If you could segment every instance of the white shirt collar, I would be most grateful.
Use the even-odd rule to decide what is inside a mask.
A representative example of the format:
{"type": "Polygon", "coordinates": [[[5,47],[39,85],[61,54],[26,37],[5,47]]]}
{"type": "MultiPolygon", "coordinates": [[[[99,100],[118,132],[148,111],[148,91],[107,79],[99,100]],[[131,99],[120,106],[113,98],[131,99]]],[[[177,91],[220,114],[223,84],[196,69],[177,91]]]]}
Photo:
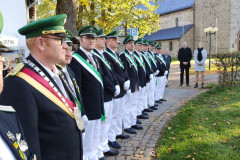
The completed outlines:
{"type": "Polygon", "coordinates": [[[59,74],[55,65],[54,64],[53,72],[42,64],[36,59],[32,56],[43,68],[47,71],[52,78],[56,75],[58,76],[59,74]]]}
{"type": "Polygon", "coordinates": [[[88,57],[89,55],[92,56],[91,52],[89,52],[84,49],[80,46],[80,48],[88,57]]]}
{"type": "Polygon", "coordinates": [[[132,55],[132,51],[131,53],[127,48],[126,50],[130,53],[128,54],[132,55]]]}

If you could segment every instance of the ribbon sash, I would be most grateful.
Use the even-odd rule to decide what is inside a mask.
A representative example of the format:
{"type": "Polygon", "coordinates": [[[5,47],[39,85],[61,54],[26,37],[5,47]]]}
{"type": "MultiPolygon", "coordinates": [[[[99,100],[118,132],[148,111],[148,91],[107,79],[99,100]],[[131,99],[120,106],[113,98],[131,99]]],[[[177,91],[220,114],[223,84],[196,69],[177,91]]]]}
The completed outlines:
{"type": "Polygon", "coordinates": [[[119,63],[119,64],[124,70],[124,67],[121,61],[119,60],[118,59],[116,56],[111,53],[107,51],[104,51],[109,55],[118,63],[119,63]]]}
{"type": "Polygon", "coordinates": [[[158,57],[165,65],[166,67],[166,63],[161,56],[157,55],[155,56],[158,57]]]}
{"type": "Polygon", "coordinates": [[[101,76],[99,72],[91,65],[84,59],[79,55],[76,53],[73,54],[73,58],[74,58],[90,73],[99,81],[103,88],[103,81],[101,76]]]}
{"type": "Polygon", "coordinates": [[[147,62],[150,68],[151,69],[152,69],[151,64],[151,63],[147,57],[145,56],[147,55],[142,54],[144,58],[147,62]]]}
{"type": "Polygon", "coordinates": [[[134,56],[141,65],[142,65],[145,72],[146,74],[146,70],[145,65],[139,57],[135,54],[133,54],[134,56]]]}
{"type": "Polygon", "coordinates": [[[101,59],[104,64],[112,71],[111,67],[105,59],[98,54],[93,51],[92,53],[101,59]]]}
{"type": "Polygon", "coordinates": [[[155,58],[154,58],[150,52],[148,52],[148,53],[152,60],[155,66],[157,66],[155,58]]]}
{"type": "MultiPolygon", "coordinates": [[[[32,77],[29,75],[28,74],[30,73],[24,73],[24,69],[23,71],[18,73],[17,76],[23,79],[36,89],[46,97],[62,109],[69,115],[74,119],[74,115],[72,114],[68,108],[60,99],[57,95],[57,93],[52,89],[53,90],[49,90],[49,86],[51,88],[49,84],[45,86],[46,82],[44,79],[39,81],[37,81],[32,77]]],[[[39,78],[43,78],[41,77],[39,76],[39,78]]],[[[34,73],[36,74],[35,71],[34,73]]],[[[73,101],[72,103],[74,104],[73,101]]],[[[69,103],[68,101],[67,103],[69,103]]],[[[72,107],[72,104],[71,105],[72,107]]]]}
{"type": "Polygon", "coordinates": [[[129,55],[125,52],[124,52],[126,56],[130,61],[133,65],[135,68],[137,72],[138,70],[137,65],[131,57],[130,55],[129,55]]]}

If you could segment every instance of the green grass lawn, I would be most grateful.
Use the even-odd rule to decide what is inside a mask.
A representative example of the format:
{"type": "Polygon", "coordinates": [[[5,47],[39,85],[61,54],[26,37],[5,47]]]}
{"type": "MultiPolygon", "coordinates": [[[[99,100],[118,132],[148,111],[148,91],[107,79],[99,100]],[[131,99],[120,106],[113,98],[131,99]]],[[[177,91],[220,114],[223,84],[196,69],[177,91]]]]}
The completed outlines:
{"type": "Polygon", "coordinates": [[[163,160],[180,160],[184,159],[199,160],[240,160],[240,88],[238,87],[232,87],[223,89],[217,88],[207,91],[196,98],[190,101],[180,109],[178,114],[171,120],[162,132],[162,136],[157,145],[156,150],[158,159],[163,160]]]}

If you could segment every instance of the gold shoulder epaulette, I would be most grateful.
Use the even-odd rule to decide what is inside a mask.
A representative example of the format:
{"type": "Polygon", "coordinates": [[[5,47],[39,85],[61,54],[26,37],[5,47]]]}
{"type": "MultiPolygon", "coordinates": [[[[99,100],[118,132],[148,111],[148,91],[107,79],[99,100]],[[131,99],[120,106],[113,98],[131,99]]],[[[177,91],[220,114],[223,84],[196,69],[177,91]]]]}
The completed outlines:
{"type": "Polygon", "coordinates": [[[24,67],[24,63],[19,63],[12,71],[7,74],[5,78],[10,76],[14,76],[21,71],[24,67]]]}

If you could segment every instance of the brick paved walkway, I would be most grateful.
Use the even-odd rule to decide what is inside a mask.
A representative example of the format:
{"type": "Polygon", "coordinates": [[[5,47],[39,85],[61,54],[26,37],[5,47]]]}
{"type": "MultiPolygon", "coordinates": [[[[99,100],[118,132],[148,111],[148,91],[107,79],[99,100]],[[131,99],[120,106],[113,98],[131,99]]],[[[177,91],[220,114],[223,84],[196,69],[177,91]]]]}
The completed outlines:
{"type": "MultiPolygon", "coordinates": [[[[154,159],[155,155],[154,147],[155,147],[157,141],[160,136],[160,132],[169,119],[176,114],[177,110],[186,102],[201,93],[207,90],[203,89],[193,89],[195,77],[194,75],[190,75],[190,87],[182,86],[184,87],[179,87],[179,64],[171,65],[171,69],[169,77],[169,87],[165,91],[165,98],[168,100],[158,106],[158,110],[153,112],[149,114],[149,119],[145,120],[140,120],[144,123],[141,125],[145,128],[139,132],[138,130],[136,135],[131,135],[130,139],[120,140],[116,140],[121,144],[122,148],[119,150],[120,154],[115,157],[105,157],[109,160],[135,160],[133,159],[142,160],[147,160],[154,159]]],[[[214,82],[217,82],[217,75],[206,75],[205,80],[206,84],[214,82]]]]}

